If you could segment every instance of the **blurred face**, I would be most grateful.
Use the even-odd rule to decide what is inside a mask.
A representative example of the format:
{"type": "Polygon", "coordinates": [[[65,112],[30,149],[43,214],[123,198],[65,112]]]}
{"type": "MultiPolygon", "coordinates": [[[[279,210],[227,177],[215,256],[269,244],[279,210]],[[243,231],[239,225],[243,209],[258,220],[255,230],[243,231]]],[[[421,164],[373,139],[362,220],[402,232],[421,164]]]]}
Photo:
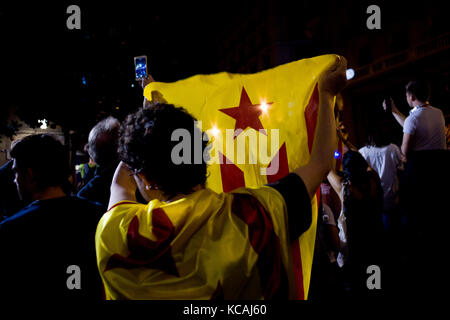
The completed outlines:
{"type": "Polygon", "coordinates": [[[14,172],[14,182],[16,186],[19,196],[21,200],[26,201],[31,200],[31,182],[30,184],[31,178],[29,170],[29,168],[27,171],[23,170],[17,166],[17,164],[16,159],[13,159],[13,164],[12,169],[14,172]]]}
{"type": "Polygon", "coordinates": [[[406,98],[408,105],[412,108],[414,107],[414,103],[415,99],[414,99],[412,94],[408,92],[406,92],[406,98]]]}

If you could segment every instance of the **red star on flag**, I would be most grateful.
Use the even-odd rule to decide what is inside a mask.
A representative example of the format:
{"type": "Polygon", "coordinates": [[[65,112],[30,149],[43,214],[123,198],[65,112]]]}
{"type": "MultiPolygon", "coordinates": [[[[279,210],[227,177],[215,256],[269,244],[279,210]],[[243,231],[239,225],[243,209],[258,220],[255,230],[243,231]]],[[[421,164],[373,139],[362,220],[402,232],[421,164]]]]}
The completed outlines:
{"type": "MultiPolygon", "coordinates": [[[[222,112],[235,119],[236,119],[234,138],[236,138],[240,132],[236,130],[240,129],[245,130],[248,126],[258,131],[261,129],[264,134],[266,134],[263,126],[259,118],[262,112],[259,104],[252,104],[252,103],[244,87],[243,86],[241,94],[240,102],[238,107],[229,108],[225,109],[218,109],[222,112]]],[[[267,105],[271,105],[273,103],[267,103],[267,105]]]]}

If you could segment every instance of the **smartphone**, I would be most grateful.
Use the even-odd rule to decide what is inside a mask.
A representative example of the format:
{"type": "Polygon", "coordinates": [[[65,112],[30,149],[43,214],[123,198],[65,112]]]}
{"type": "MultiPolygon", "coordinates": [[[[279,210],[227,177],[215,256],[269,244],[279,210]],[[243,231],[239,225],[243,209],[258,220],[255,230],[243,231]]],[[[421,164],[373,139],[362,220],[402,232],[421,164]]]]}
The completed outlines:
{"type": "Polygon", "coordinates": [[[143,55],[144,56],[140,56],[134,57],[135,71],[135,76],[136,80],[144,79],[147,78],[148,74],[147,65],[147,56],[143,55]]]}

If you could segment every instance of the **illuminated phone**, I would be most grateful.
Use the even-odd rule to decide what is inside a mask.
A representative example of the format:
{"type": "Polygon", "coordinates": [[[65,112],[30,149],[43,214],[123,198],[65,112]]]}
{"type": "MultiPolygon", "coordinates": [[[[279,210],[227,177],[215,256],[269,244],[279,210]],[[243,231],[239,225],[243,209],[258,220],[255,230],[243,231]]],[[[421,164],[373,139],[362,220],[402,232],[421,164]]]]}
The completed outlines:
{"type": "Polygon", "coordinates": [[[143,55],[144,56],[140,56],[134,57],[135,71],[135,79],[138,80],[144,79],[147,78],[148,74],[147,65],[147,56],[143,55]]]}

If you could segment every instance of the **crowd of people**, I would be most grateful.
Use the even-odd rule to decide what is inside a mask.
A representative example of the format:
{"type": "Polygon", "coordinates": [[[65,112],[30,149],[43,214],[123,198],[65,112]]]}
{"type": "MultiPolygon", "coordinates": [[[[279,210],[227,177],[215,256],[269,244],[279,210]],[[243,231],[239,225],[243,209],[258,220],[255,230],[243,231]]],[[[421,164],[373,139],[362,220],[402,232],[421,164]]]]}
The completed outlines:
{"type": "Polygon", "coordinates": [[[28,136],[14,143],[10,153],[12,159],[0,169],[1,196],[0,201],[0,287],[1,295],[8,298],[153,299],[295,299],[295,275],[291,267],[290,244],[311,226],[312,218],[311,201],[319,187],[321,192],[315,249],[309,299],[315,300],[403,293],[409,294],[432,293],[445,275],[444,264],[439,262],[445,251],[445,214],[448,209],[445,184],[449,177],[450,150],[446,150],[445,121],[441,110],[430,105],[428,82],[421,80],[410,81],[406,87],[406,99],[412,110],[405,118],[390,100],[391,109],[383,105],[403,127],[403,141],[400,147],[389,141],[381,126],[370,127],[366,145],[358,150],[336,126],[333,110],[334,98],[345,85],[346,60],[342,56],[319,80],[320,103],[314,141],[309,162],[276,182],[259,188],[241,188],[229,193],[217,194],[206,187],[207,165],[204,158],[201,163],[176,165],[171,160],[171,151],[176,143],[170,139],[174,129],[184,128],[194,135],[194,118],[183,108],[164,103],[144,102],[144,107],[129,116],[122,122],[109,116],[91,129],[86,147],[91,165],[81,166],[86,182],[74,189],[67,150],[57,139],[45,134],[28,136]],[[381,288],[370,289],[367,284],[369,266],[377,266],[381,271],[381,288]],[[81,271],[80,290],[68,290],[70,266],[78,266],[81,271]],[[336,169],[333,156],[338,137],[347,145],[342,160],[342,170],[336,169]]]}
{"type": "Polygon", "coordinates": [[[336,297],[336,293],[346,296],[368,296],[410,297],[425,299],[437,296],[438,288],[445,286],[447,282],[443,265],[438,258],[446,250],[445,225],[438,222],[449,211],[447,182],[450,176],[450,152],[447,148],[444,117],[442,111],[429,105],[430,91],[428,80],[416,79],[406,85],[406,100],[411,109],[410,113],[406,118],[396,107],[394,101],[384,101],[382,105],[384,111],[390,112],[403,128],[403,139],[400,147],[390,141],[386,128],[379,124],[368,127],[366,145],[358,150],[348,139],[344,127],[338,128],[338,135],[348,151],[344,153],[341,173],[331,170],[322,186],[322,206],[319,213],[322,217],[318,222],[318,231],[315,266],[313,272],[312,294],[318,297],[336,297]],[[382,271],[382,290],[367,290],[368,267],[372,265],[379,266],[382,271]]]}

